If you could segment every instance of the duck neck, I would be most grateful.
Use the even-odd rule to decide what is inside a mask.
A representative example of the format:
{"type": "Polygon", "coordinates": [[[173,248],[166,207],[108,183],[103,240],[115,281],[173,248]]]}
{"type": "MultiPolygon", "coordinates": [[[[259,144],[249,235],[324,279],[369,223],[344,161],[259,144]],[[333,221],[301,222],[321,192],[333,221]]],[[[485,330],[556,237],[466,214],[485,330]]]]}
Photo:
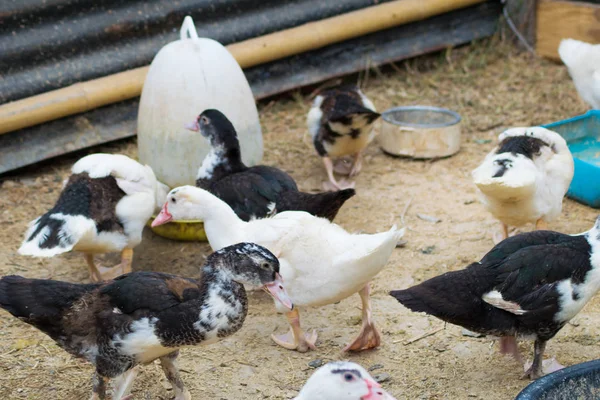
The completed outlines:
{"type": "Polygon", "coordinates": [[[201,207],[205,210],[209,210],[209,212],[203,212],[201,218],[204,223],[204,228],[210,244],[213,250],[216,251],[229,245],[243,241],[243,237],[240,235],[246,223],[239,218],[231,208],[231,207],[217,197],[213,196],[215,200],[205,204],[201,207]]]}
{"type": "Polygon", "coordinates": [[[204,341],[215,341],[232,334],[241,328],[247,314],[248,308],[248,302],[246,293],[243,285],[233,280],[232,274],[223,265],[204,265],[202,272],[202,276],[201,280],[205,295],[199,317],[199,319],[194,325],[204,339],[204,341]]]}
{"type": "Polygon", "coordinates": [[[239,144],[225,146],[222,144],[212,144],[211,149],[205,158],[197,174],[197,183],[201,188],[209,182],[217,181],[230,174],[244,171],[248,167],[241,161],[241,154],[239,144]]]}

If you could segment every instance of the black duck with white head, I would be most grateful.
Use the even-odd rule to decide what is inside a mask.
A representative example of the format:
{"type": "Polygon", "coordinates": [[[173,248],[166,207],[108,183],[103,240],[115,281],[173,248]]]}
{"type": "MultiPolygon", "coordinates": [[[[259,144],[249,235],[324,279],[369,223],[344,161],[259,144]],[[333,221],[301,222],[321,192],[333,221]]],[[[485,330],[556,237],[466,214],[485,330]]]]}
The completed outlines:
{"type": "Polygon", "coordinates": [[[354,182],[337,182],[333,174],[333,171],[353,177],[360,172],[362,165],[362,152],[374,138],[373,124],[380,115],[373,104],[362,92],[359,88],[353,85],[347,85],[330,89],[322,92],[315,99],[307,117],[307,126],[317,153],[322,158],[330,181],[324,184],[326,188],[341,189],[354,187],[354,182]],[[351,154],[354,159],[350,167],[342,159],[334,167],[331,158],[343,157],[351,154]]]}
{"type": "Polygon", "coordinates": [[[501,352],[512,354],[517,360],[521,361],[516,342],[516,337],[531,338],[535,339],[533,364],[526,371],[525,376],[535,379],[542,376],[542,359],[546,344],[569,320],[573,318],[600,289],[600,216],[591,230],[577,235],[569,235],[551,231],[536,231],[517,235],[506,239],[497,245],[478,262],[471,264],[465,269],[446,273],[405,290],[393,290],[390,294],[406,307],[417,312],[425,312],[446,321],[479,333],[501,336],[501,352]]]}
{"type": "Polygon", "coordinates": [[[137,366],[159,359],[166,376],[173,386],[177,400],[187,400],[191,398],[184,386],[175,363],[180,347],[211,344],[231,335],[241,328],[247,313],[247,299],[243,284],[261,286],[286,308],[292,309],[292,304],[282,284],[278,259],[265,248],[252,243],[239,243],[222,249],[209,256],[198,280],[155,272],[135,272],[121,276],[110,282],[95,284],[73,284],[59,281],[30,279],[17,276],[5,276],[0,281],[0,307],[50,336],[61,347],[71,354],[91,362],[96,367],[92,399],[105,399],[107,382],[112,378],[117,378],[113,399],[125,399],[137,372],[137,366]]]}
{"type": "Polygon", "coordinates": [[[239,143],[236,131],[232,123],[220,111],[209,109],[200,114],[197,120],[186,126],[188,129],[199,132],[211,142],[211,148],[197,174],[196,186],[207,190],[227,203],[243,221],[247,221],[253,218],[263,218],[276,212],[291,211],[306,211],[313,215],[333,220],[344,202],[355,194],[354,189],[343,190],[332,193],[311,194],[298,191],[297,185],[291,176],[279,169],[263,165],[248,167],[242,162],[239,143]]]}

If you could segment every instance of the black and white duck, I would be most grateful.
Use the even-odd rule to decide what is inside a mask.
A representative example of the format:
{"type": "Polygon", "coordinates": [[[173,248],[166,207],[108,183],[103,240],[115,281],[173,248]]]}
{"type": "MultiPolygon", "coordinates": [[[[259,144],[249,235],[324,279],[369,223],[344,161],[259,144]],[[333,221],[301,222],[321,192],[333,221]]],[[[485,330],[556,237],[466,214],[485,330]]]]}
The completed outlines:
{"type": "Polygon", "coordinates": [[[157,180],[151,168],[123,155],[98,153],[86,156],[75,163],[58,199],[53,208],[30,223],[23,242],[18,253],[38,257],[50,257],[70,251],[83,251],[93,282],[108,279],[131,271],[133,248],[141,242],[143,228],[157,207],[163,204],[169,189],[157,180]],[[94,264],[94,253],[121,252],[121,264],[112,268],[105,268],[94,264]]]}
{"type": "Polygon", "coordinates": [[[355,183],[350,183],[345,181],[337,182],[334,176],[334,171],[351,177],[357,175],[362,167],[362,153],[375,136],[372,128],[374,122],[381,116],[376,111],[374,104],[354,85],[345,85],[322,91],[315,99],[307,117],[308,130],[311,136],[317,153],[323,160],[327,173],[329,181],[324,183],[325,188],[336,190],[354,187],[355,183]],[[349,164],[342,159],[334,165],[332,159],[352,155],[354,160],[349,164]]]}
{"type": "Polygon", "coordinates": [[[105,283],[75,284],[50,280],[27,279],[19,276],[6,276],[0,279],[0,307],[48,335],[61,347],[74,356],[85,359],[95,366],[92,399],[105,399],[108,380],[117,377],[113,399],[129,398],[128,393],[137,372],[137,366],[159,359],[166,377],[173,386],[177,400],[190,400],[191,396],[184,386],[175,363],[180,347],[212,344],[234,333],[241,328],[247,313],[248,302],[243,284],[261,286],[286,308],[293,307],[282,284],[277,258],[265,248],[252,243],[240,243],[224,248],[210,255],[201,270],[201,278],[193,279],[155,272],[134,272],[105,283]]]}
{"type": "MultiPolygon", "coordinates": [[[[591,230],[580,234],[572,235],[543,230],[520,234],[506,239],[497,245],[480,260],[462,270],[445,273],[405,290],[393,290],[390,294],[406,307],[416,312],[424,312],[472,331],[501,337],[500,348],[502,353],[512,354],[517,360],[522,361],[516,343],[516,337],[535,339],[533,364],[525,371],[525,377],[535,379],[543,375],[542,360],[547,341],[554,337],[559,330],[582,309],[600,288],[600,216],[591,230]]],[[[554,368],[562,368],[556,363],[554,368]]]]}
{"type": "Polygon", "coordinates": [[[574,161],[565,139],[555,132],[541,127],[523,127],[509,129],[499,135],[499,143],[486,157],[482,164],[471,173],[480,192],[482,203],[502,223],[502,235],[494,239],[496,243],[508,237],[508,226],[519,226],[529,223],[536,223],[536,229],[547,229],[547,223],[558,217],[562,210],[563,199],[568,189],[574,174],[574,161]]]}
{"type": "Polygon", "coordinates": [[[199,132],[210,141],[211,149],[200,168],[197,175],[196,186],[209,191],[230,205],[240,218],[247,221],[253,218],[263,218],[274,213],[293,210],[304,211],[317,216],[333,220],[344,202],[355,194],[354,189],[343,190],[332,193],[327,192],[315,194],[300,192],[292,176],[279,169],[263,165],[248,167],[242,161],[237,133],[233,125],[224,114],[217,110],[209,109],[201,113],[195,121],[185,126],[190,130],[199,132]]]}
{"type": "Polygon", "coordinates": [[[381,387],[362,366],[351,362],[330,362],[313,373],[301,390],[298,396],[292,400],[397,400],[384,390],[381,387]]]}

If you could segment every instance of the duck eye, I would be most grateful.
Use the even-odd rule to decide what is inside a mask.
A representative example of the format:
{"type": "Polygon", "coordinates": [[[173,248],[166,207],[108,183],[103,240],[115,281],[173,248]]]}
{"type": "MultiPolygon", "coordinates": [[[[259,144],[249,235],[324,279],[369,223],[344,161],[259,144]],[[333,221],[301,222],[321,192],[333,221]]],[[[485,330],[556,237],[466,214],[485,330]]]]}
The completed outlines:
{"type": "Polygon", "coordinates": [[[172,196],[171,201],[172,203],[176,203],[176,199],[173,197],[172,196]]]}
{"type": "Polygon", "coordinates": [[[355,380],[353,379],[355,379],[353,375],[349,373],[345,373],[347,374],[344,374],[344,380],[347,382],[351,382],[355,380]]]}
{"type": "Polygon", "coordinates": [[[265,262],[266,263],[262,263],[261,266],[263,269],[269,269],[269,264],[265,262]]]}
{"type": "Polygon", "coordinates": [[[207,124],[209,123],[209,119],[207,117],[203,116],[202,116],[200,120],[201,123],[206,125],[207,124]]]}

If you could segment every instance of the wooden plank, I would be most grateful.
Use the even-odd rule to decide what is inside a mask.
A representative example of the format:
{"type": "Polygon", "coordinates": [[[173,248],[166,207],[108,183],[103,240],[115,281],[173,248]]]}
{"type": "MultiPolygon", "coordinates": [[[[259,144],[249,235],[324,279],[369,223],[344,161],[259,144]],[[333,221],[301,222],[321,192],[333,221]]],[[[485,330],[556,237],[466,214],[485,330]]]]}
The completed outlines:
{"type": "Polygon", "coordinates": [[[558,60],[560,59],[557,49],[561,40],[565,38],[571,38],[591,43],[600,43],[600,4],[594,4],[587,2],[576,2],[553,0],[539,0],[537,12],[536,50],[539,55],[558,60]]]}

